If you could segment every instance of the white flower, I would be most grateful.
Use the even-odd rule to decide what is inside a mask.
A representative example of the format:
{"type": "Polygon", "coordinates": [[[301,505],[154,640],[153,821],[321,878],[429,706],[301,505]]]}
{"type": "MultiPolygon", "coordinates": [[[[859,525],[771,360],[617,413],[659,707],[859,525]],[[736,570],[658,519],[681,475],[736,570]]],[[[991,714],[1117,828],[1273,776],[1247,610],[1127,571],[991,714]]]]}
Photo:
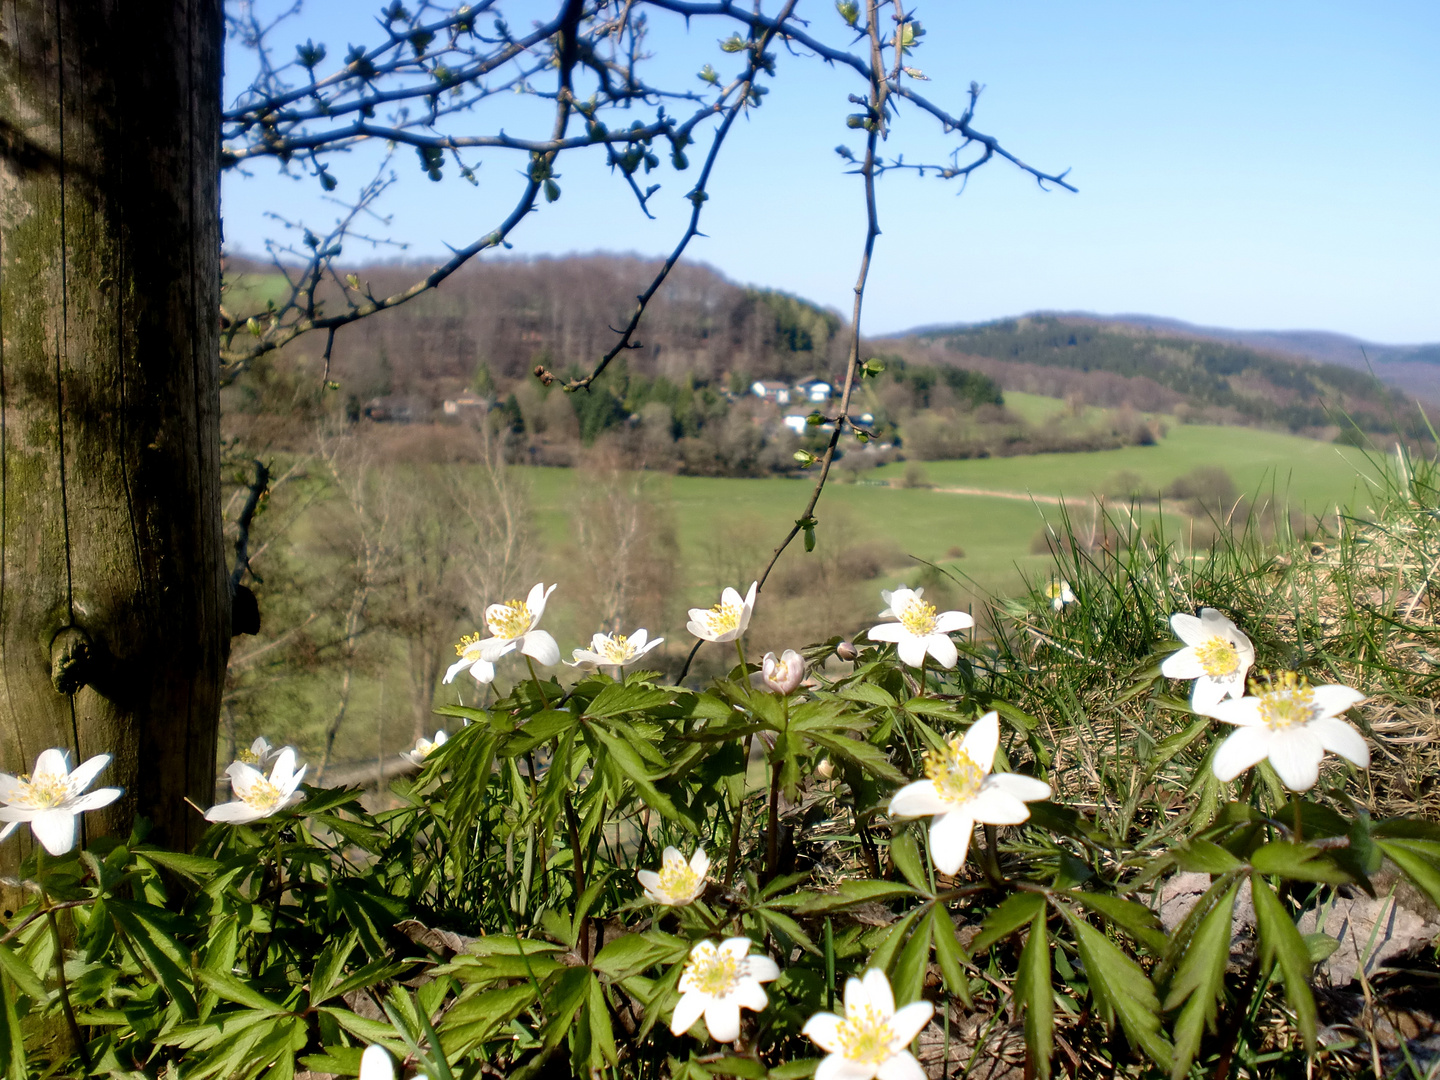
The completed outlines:
{"type": "Polygon", "coordinates": [[[16,777],[0,772],[0,811],[0,820],[6,823],[0,834],[0,840],[4,840],[23,823],[29,823],[35,836],[51,855],[63,855],[74,847],[78,814],[111,804],[123,793],[121,788],[104,788],[85,794],[85,790],[112,759],[108,754],[93,756],[70,773],[67,752],[51,748],[39,754],[32,775],[16,777]]]}
{"type": "Polygon", "coordinates": [[[1284,672],[1264,689],[1252,683],[1253,696],[1219,702],[1208,708],[1207,714],[1238,728],[1218,748],[1213,759],[1213,771],[1220,781],[1229,781],[1267,757],[1287,789],[1304,792],[1317,784],[1320,761],[1328,750],[1365,769],[1371,758],[1364,737],[1350,724],[1338,718],[1339,714],[1365,699],[1359,691],[1336,683],[1312,687],[1293,672],[1284,672]]]}
{"type": "Polygon", "coordinates": [[[781,974],[778,965],[767,955],[748,955],[753,942],[747,937],[729,938],[718,945],[708,939],[697,942],[691,950],[678,984],[682,996],[675,1008],[670,1026],[674,1035],[684,1034],[703,1014],[710,1037],[720,1043],[735,1042],[740,1036],[740,1008],[759,1012],[768,1006],[768,996],[760,983],[775,980],[781,974]]]}
{"type": "Polygon", "coordinates": [[[377,1044],[372,1044],[362,1053],[359,1080],[394,1080],[395,1075],[391,1056],[383,1047],[377,1044]]]}
{"type": "Polygon", "coordinates": [[[921,667],[928,652],[943,668],[954,667],[958,658],[958,650],[948,634],[974,626],[974,620],[970,615],[957,611],[937,612],[934,606],[923,602],[923,588],[914,590],[902,587],[892,591],[882,590],[881,596],[888,606],[878,614],[882,617],[896,618],[898,622],[880,624],[870,629],[867,634],[872,641],[895,642],[901,662],[913,667],[921,667]]]}
{"type": "Polygon", "coordinates": [[[237,760],[244,763],[264,767],[270,765],[279,754],[279,748],[272,747],[264,736],[258,736],[251,744],[248,749],[241,749],[237,754],[237,760]]]}
{"type": "Polygon", "coordinates": [[[933,1006],[926,1000],[917,1001],[896,1010],[890,985],[883,972],[872,968],[865,973],[863,979],[849,978],[844,993],[845,1017],[825,1012],[816,1013],[804,1024],[803,1033],[828,1053],[814,1073],[816,1080],[924,1080],[927,1073],[907,1048],[933,1016],[933,1006]]]}
{"type": "Polygon", "coordinates": [[[414,749],[409,751],[403,751],[400,756],[418,767],[422,767],[429,755],[445,743],[448,738],[447,733],[443,730],[439,730],[433,741],[422,737],[417,739],[414,749]]]}
{"type": "Polygon", "coordinates": [[[1009,773],[991,774],[999,737],[998,714],[992,711],[984,715],[960,738],[950,739],[945,752],[927,751],[924,758],[927,779],[908,784],[895,793],[888,808],[891,815],[913,817],[934,815],[930,830],[931,852],[936,868],[953,876],[964,863],[975,824],[1010,825],[1022,823],[1030,817],[1026,802],[1049,799],[1052,790],[1046,783],[1031,777],[1009,773]]]}
{"type": "Polygon", "coordinates": [[[773,652],[766,653],[762,661],[761,670],[752,675],[752,681],[757,685],[783,695],[789,695],[799,686],[805,675],[806,667],[803,657],[794,650],[787,649],[778,659],[773,652]]]}
{"type": "Polygon", "coordinates": [[[487,628],[492,636],[480,642],[480,657],[492,663],[516,647],[525,655],[531,657],[545,667],[560,663],[560,651],[555,639],[547,632],[536,628],[542,616],[549,597],[557,586],[553,585],[546,589],[542,582],[533,586],[525,600],[514,599],[487,607],[484,616],[487,628]]]}
{"type": "Polygon", "coordinates": [[[723,590],[720,603],[709,609],[690,609],[687,630],[696,637],[713,642],[726,642],[733,641],[745,632],[751,619],[759,582],[753,582],[743,600],[735,589],[727,587],[723,590]]]}
{"type": "Polygon", "coordinates": [[[308,766],[295,770],[295,750],[287,746],[278,755],[268,779],[259,770],[243,762],[233,763],[227,771],[236,800],[214,806],[204,815],[208,821],[240,824],[249,823],[272,815],[304,798],[297,790],[308,766]]]}
{"type": "Polygon", "coordinates": [[[1076,602],[1077,598],[1073,592],[1069,583],[1062,579],[1051,581],[1046,591],[1054,610],[1060,611],[1068,604],[1076,602]]]}
{"type": "Polygon", "coordinates": [[[663,849],[661,871],[639,870],[637,878],[649,900],[654,903],[669,906],[685,906],[699,897],[704,890],[706,877],[711,861],[702,848],[697,848],[688,863],[678,849],[670,846],[663,849]]]}
{"type": "Polygon", "coordinates": [[[1172,614],[1170,621],[1173,630],[1186,646],[1167,657],[1161,665],[1161,673],[1168,678],[1195,680],[1192,695],[1192,709],[1206,714],[1210,707],[1227,697],[1240,698],[1244,692],[1246,674],[1254,662],[1255,654],[1251,641],[1233,622],[1214,608],[1202,608],[1198,618],[1185,613],[1172,614]]]}
{"type": "Polygon", "coordinates": [[[603,665],[622,667],[629,664],[662,643],[664,639],[658,638],[649,642],[647,630],[641,628],[628,636],[618,633],[607,634],[597,633],[592,636],[591,650],[577,649],[572,650],[573,660],[565,662],[570,666],[593,668],[603,665]]]}
{"type": "Polygon", "coordinates": [[[497,651],[488,650],[478,634],[464,636],[455,647],[459,660],[448,669],[443,680],[445,684],[451,683],[459,673],[468,669],[477,683],[488,685],[494,681],[496,672],[493,661],[514,650],[516,646],[514,641],[497,651]],[[493,652],[489,659],[485,657],[486,652],[493,652]]]}

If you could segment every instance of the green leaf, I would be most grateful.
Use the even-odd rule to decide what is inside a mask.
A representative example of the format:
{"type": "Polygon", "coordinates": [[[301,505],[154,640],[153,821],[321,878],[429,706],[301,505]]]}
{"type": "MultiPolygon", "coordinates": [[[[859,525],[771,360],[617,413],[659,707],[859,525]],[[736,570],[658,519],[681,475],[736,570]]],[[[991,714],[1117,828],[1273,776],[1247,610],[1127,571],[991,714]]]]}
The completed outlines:
{"type": "Polygon", "coordinates": [[[48,995],[41,980],[24,960],[10,949],[7,944],[0,943],[0,969],[11,981],[20,992],[31,998],[34,1005],[43,1007],[47,1001],[48,995]]]}
{"type": "Polygon", "coordinates": [[[277,1016],[286,1012],[284,1005],[271,1000],[236,977],[228,973],[208,971],[202,968],[196,971],[197,980],[223,999],[272,1016],[277,1016]]]}
{"type": "Polygon", "coordinates": [[[502,756],[511,757],[523,754],[571,729],[579,722],[579,718],[571,712],[560,710],[545,710],[532,715],[524,725],[503,741],[502,756]]]}
{"type": "Polygon", "coordinates": [[[1168,989],[1164,1007],[1167,1012],[1185,1004],[1173,1025],[1174,1059],[1171,1074],[1173,1080],[1182,1080],[1188,1073],[1206,1029],[1214,1030],[1219,1000],[1224,988],[1224,977],[1230,954],[1233,906],[1238,884],[1233,880],[1218,904],[1213,905],[1193,934],[1168,989]]]}
{"type": "Polygon", "coordinates": [[[482,992],[462,999],[444,1014],[440,1029],[448,1053],[464,1057],[481,1044],[499,1036],[504,1028],[536,999],[539,990],[531,982],[482,992]]]}
{"type": "Polygon", "coordinates": [[[1165,954],[1168,940],[1157,916],[1150,908],[1136,902],[1106,894],[1078,891],[1068,894],[1075,900],[1087,908],[1101,915],[1109,922],[1126,933],[1156,956],[1165,954]]]}
{"type": "Polygon", "coordinates": [[[869,681],[856,680],[838,689],[837,694],[845,699],[866,704],[893,708],[898,705],[896,698],[881,687],[869,681]]]}
{"type": "Polygon", "coordinates": [[[983,921],[980,932],[971,943],[971,953],[980,953],[996,942],[1010,935],[1027,923],[1032,922],[1045,908],[1046,901],[1043,893],[1019,892],[1009,897],[994,909],[983,921]]]}
{"type": "Polygon", "coordinates": [[[1022,953],[1014,987],[1015,1003],[1024,1010],[1024,1033],[1029,1064],[1038,1080],[1049,1080],[1054,1046],[1054,1002],[1046,914],[1043,901],[1030,922],[1030,932],[1022,953]]]}
{"type": "Polygon", "coordinates": [[[912,834],[906,831],[895,836],[890,846],[890,856],[895,866],[912,886],[920,892],[929,894],[931,890],[928,877],[923,869],[916,842],[912,834]]]}
{"type": "Polygon", "coordinates": [[[310,979],[310,993],[309,1004],[312,1008],[333,996],[333,989],[342,977],[346,962],[358,943],[358,935],[353,932],[327,945],[318,957],[310,979]]]}
{"type": "Polygon", "coordinates": [[[1351,875],[1332,860],[1325,852],[1306,844],[1295,844],[1288,841],[1273,841],[1259,847],[1251,854],[1250,863],[1256,871],[1289,879],[1334,884],[1349,883],[1352,879],[1351,875]]]}
{"type": "Polygon", "coordinates": [[[608,1006],[600,980],[592,974],[589,980],[587,1018],[590,1030],[591,1053],[589,1063],[593,1072],[597,1072],[607,1064],[613,1066],[617,1063],[618,1058],[608,1006]]]}
{"type": "Polygon", "coordinates": [[[584,710],[584,715],[589,718],[603,718],[638,712],[643,712],[671,704],[674,699],[670,691],[625,684],[612,683],[599,693],[584,710]]]}
{"type": "Polygon", "coordinates": [[[631,977],[659,964],[674,963],[684,959],[689,950],[689,941],[653,929],[642,934],[627,934],[606,943],[594,960],[592,967],[616,981],[631,977]]]}
{"type": "Polygon", "coordinates": [[[817,744],[822,746],[838,757],[867,772],[875,778],[898,784],[905,782],[906,778],[889,760],[881,750],[869,743],[830,733],[811,732],[810,738],[817,744]]]}
{"type": "Polygon", "coordinates": [[[925,974],[930,954],[932,935],[932,927],[938,908],[931,904],[928,912],[900,950],[894,963],[891,979],[896,1001],[900,1004],[906,1004],[919,999],[923,990],[925,974]]]}
{"type": "Polygon", "coordinates": [[[890,971],[896,955],[907,939],[915,922],[925,911],[925,907],[917,907],[900,918],[883,931],[883,936],[871,955],[868,966],[890,971]]]}
{"type": "Polygon", "coordinates": [[[959,998],[966,1008],[973,1008],[967,979],[962,965],[968,963],[970,959],[964,947],[960,942],[953,922],[945,908],[941,905],[937,910],[932,934],[936,959],[946,988],[950,993],[959,998]]]}
{"type": "Polygon", "coordinates": [[[769,908],[756,908],[755,914],[786,942],[795,944],[814,955],[821,955],[820,951],[796,921],[787,915],[769,908]]]}
{"type": "Polygon", "coordinates": [[[188,1020],[197,1016],[197,1008],[183,969],[189,965],[189,955],[163,926],[174,920],[169,913],[149,905],[128,903],[111,898],[106,909],[121,931],[143,957],[146,964],[188,1020]]]}
{"type": "Polygon", "coordinates": [[[221,864],[211,859],[196,855],[165,851],[147,846],[134,849],[134,854],[137,858],[153,865],[170,871],[193,882],[200,883],[206,882],[216,874],[221,864]]]}
{"type": "Polygon", "coordinates": [[[804,1059],[784,1064],[771,1069],[768,1075],[771,1080],[797,1080],[814,1075],[820,1063],[820,1059],[804,1059]]]}
{"type": "Polygon", "coordinates": [[[1308,1053],[1314,1053],[1316,1034],[1316,1007],[1309,983],[1312,969],[1309,950],[1295,925],[1278,897],[1257,871],[1251,874],[1252,894],[1262,958],[1266,964],[1276,963],[1284,984],[1286,996],[1294,1013],[1308,1053]]]}
{"type": "Polygon", "coordinates": [[[4,1075],[15,1080],[28,1080],[29,1074],[24,1036],[16,1010],[17,988],[10,980],[7,968],[0,972],[0,1064],[4,1065],[4,1075]]]}
{"type": "Polygon", "coordinates": [[[691,832],[696,831],[693,823],[680,815],[672,800],[655,786],[641,758],[631,746],[611,734],[598,725],[590,725],[589,730],[602,744],[626,778],[633,785],[643,801],[668,819],[676,822],[691,832]]]}
{"type": "Polygon", "coordinates": [[[1239,859],[1224,848],[1209,841],[1197,839],[1181,847],[1176,848],[1174,853],[1178,867],[1183,871],[1216,874],[1223,874],[1238,869],[1243,865],[1239,859]]]}
{"type": "Polygon", "coordinates": [[[864,879],[843,882],[834,894],[811,894],[813,898],[808,900],[797,908],[797,913],[806,915],[833,912],[851,906],[872,902],[882,902],[904,897],[917,896],[916,890],[906,885],[896,882],[864,879]]]}
{"type": "Polygon", "coordinates": [[[1117,1018],[1128,1040],[1163,1068],[1170,1068],[1172,1049],[1161,1029],[1160,1007],[1153,985],[1138,964],[1095,927],[1066,911],[1066,916],[1075,934],[1081,960],[1084,964],[1092,995],[1103,1014],[1110,1018],[1117,1018]]]}
{"type": "Polygon", "coordinates": [[[1377,845],[1433,903],[1440,905],[1440,845],[1433,841],[1404,839],[1376,839],[1377,845]]]}

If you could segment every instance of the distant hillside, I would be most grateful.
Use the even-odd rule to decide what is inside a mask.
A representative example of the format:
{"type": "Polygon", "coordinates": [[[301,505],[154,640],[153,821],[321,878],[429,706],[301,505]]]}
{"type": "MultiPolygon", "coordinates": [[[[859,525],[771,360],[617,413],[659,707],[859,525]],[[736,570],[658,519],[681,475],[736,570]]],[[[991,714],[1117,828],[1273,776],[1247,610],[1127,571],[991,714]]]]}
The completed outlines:
{"type": "MultiPolygon", "coordinates": [[[[1440,401],[1440,343],[1405,345],[1375,343],[1337,333],[1308,330],[1277,331],[1267,330],[1241,330],[1192,324],[1181,320],[1142,314],[1099,315],[1086,312],[1033,312],[1027,317],[1049,317],[1092,323],[1101,326],[1124,325],[1168,336],[1209,340],[1373,373],[1383,383],[1432,401],[1440,401]]],[[[925,335],[966,328],[958,325],[916,328],[910,334],[925,335]]]]}
{"type": "Polygon", "coordinates": [[[1102,323],[1092,317],[1040,315],[971,326],[930,328],[901,339],[940,361],[984,371],[1007,389],[1032,389],[1062,396],[1077,393],[1098,405],[1130,404],[1142,410],[1181,409],[1195,419],[1276,426],[1313,433],[1339,423],[1343,412],[1366,431],[1391,432],[1398,426],[1417,438],[1425,431],[1409,397],[1379,384],[1369,374],[1334,364],[1317,363],[1188,334],[1162,332],[1123,323],[1102,323]]]}

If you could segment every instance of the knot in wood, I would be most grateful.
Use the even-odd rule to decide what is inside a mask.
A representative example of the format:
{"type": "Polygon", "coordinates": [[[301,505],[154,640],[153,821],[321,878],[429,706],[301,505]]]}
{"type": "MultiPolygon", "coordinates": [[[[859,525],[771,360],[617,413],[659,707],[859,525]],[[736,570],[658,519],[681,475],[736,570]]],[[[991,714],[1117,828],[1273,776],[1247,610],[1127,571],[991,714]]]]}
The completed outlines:
{"type": "Polygon", "coordinates": [[[75,626],[67,626],[59,631],[51,641],[52,682],[57,692],[67,696],[74,694],[90,682],[90,670],[93,657],[92,641],[84,630],[75,626]]]}

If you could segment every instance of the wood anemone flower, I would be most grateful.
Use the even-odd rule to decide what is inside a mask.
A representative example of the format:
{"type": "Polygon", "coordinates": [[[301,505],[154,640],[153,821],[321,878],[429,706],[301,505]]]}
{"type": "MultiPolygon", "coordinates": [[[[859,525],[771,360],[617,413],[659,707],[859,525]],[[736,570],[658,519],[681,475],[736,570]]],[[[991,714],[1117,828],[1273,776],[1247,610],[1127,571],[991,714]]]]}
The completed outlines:
{"type": "Polygon", "coordinates": [[[937,869],[953,876],[964,863],[975,824],[1014,825],[1029,819],[1028,802],[1049,799],[1052,789],[1045,783],[1032,777],[1009,773],[991,774],[999,737],[998,714],[992,711],[973,724],[963,737],[951,739],[943,752],[929,749],[924,756],[926,778],[902,787],[892,798],[888,809],[891,815],[909,817],[933,815],[930,831],[931,856],[937,869]]]}
{"type": "Polygon", "coordinates": [[[1058,579],[1048,584],[1047,593],[1054,611],[1059,611],[1069,604],[1077,602],[1077,598],[1068,582],[1062,579],[1058,579]]]}
{"type": "Polygon", "coordinates": [[[506,647],[497,651],[484,648],[479,634],[465,635],[455,647],[456,652],[460,659],[447,670],[443,682],[449,684],[462,671],[468,670],[477,683],[487,685],[494,681],[496,670],[493,661],[514,650],[516,646],[513,641],[506,647]],[[485,657],[488,651],[490,658],[485,657]]]}
{"type": "Polygon", "coordinates": [[[1339,684],[1310,685],[1294,672],[1285,672],[1270,681],[1267,688],[1252,682],[1252,695],[1216,703],[1206,713],[1237,728],[1217,749],[1211,764],[1217,779],[1228,782],[1266,758],[1287,788],[1297,792],[1309,790],[1317,783],[1320,763],[1326,752],[1334,753],[1362,768],[1368,768],[1371,758],[1363,735],[1338,715],[1365,699],[1358,690],[1339,684]]]}
{"type": "Polygon", "coordinates": [[[1174,613],[1170,620],[1173,631],[1187,646],[1166,657],[1161,666],[1161,673],[1167,678],[1195,680],[1192,692],[1192,708],[1201,714],[1226,697],[1239,698],[1244,694],[1246,675],[1256,658],[1252,642],[1231,620],[1215,609],[1206,607],[1201,609],[1198,617],[1184,613],[1174,613]]]}
{"type": "Polygon", "coordinates": [[[688,863],[680,851],[671,845],[663,850],[660,871],[643,870],[637,871],[637,878],[649,900],[664,906],[685,906],[697,899],[703,892],[711,860],[702,848],[697,848],[688,863]]]}
{"type": "Polygon", "coordinates": [[[212,807],[205,815],[207,821],[235,824],[247,824],[271,816],[303,799],[303,794],[297,790],[308,766],[295,769],[296,757],[293,747],[285,747],[278,755],[268,778],[254,767],[243,762],[235,762],[227,770],[235,800],[212,807]]]}
{"type": "Polygon", "coordinates": [[[16,777],[0,772],[0,820],[6,823],[0,831],[0,840],[4,840],[23,823],[29,824],[35,837],[51,855],[62,855],[72,850],[75,843],[78,817],[81,813],[109,805],[123,793],[121,788],[103,788],[85,794],[85,790],[110,761],[112,756],[103,753],[92,757],[70,772],[67,752],[52,747],[38,756],[32,775],[16,777]]]}
{"type": "Polygon", "coordinates": [[[925,1080],[926,1071],[907,1048],[933,1016],[933,1005],[921,999],[896,1010],[890,984],[883,971],[873,968],[865,972],[863,979],[849,978],[844,989],[844,1017],[826,1012],[815,1013],[801,1031],[827,1053],[814,1074],[817,1080],[925,1080]]]}
{"type": "Polygon", "coordinates": [[[445,743],[449,737],[443,729],[436,733],[434,741],[421,737],[417,739],[414,749],[400,752],[402,757],[418,767],[422,767],[429,755],[445,743]]]}
{"type": "Polygon", "coordinates": [[[753,942],[747,937],[733,937],[718,944],[704,939],[692,947],[678,984],[682,995],[673,1012],[670,1030],[677,1035],[685,1033],[703,1016],[710,1037],[720,1043],[733,1043],[740,1037],[740,1010],[744,1008],[759,1012],[768,1006],[768,997],[761,983],[777,979],[781,971],[775,961],[767,955],[749,955],[753,942]]]}
{"type": "Polygon", "coordinates": [[[928,652],[942,668],[952,668],[958,660],[958,650],[948,634],[975,626],[970,614],[958,611],[937,612],[935,607],[923,601],[923,590],[902,587],[892,591],[882,590],[882,598],[888,606],[878,614],[899,621],[879,624],[867,632],[871,641],[896,643],[900,660],[910,667],[921,667],[928,652]]]}
{"type": "Polygon", "coordinates": [[[746,631],[752,615],[758,588],[758,582],[753,582],[744,598],[734,589],[727,586],[723,591],[720,603],[709,609],[690,609],[687,630],[696,637],[713,642],[727,642],[735,640],[746,631]]]}
{"type": "Polygon", "coordinates": [[[805,677],[806,665],[802,656],[794,650],[786,649],[778,659],[773,652],[766,653],[762,661],[761,670],[751,676],[755,684],[782,695],[787,695],[795,691],[805,677]]]}
{"type": "Polygon", "coordinates": [[[548,589],[541,582],[533,586],[525,600],[514,599],[486,607],[485,622],[491,637],[479,642],[479,653],[482,658],[492,663],[515,648],[545,666],[552,666],[560,662],[560,648],[551,634],[537,628],[549,597],[557,586],[552,584],[548,589]]]}
{"type": "Polygon", "coordinates": [[[648,631],[642,628],[627,636],[618,632],[609,634],[597,633],[593,635],[590,649],[573,649],[571,661],[566,661],[567,665],[574,667],[595,668],[602,666],[624,667],[663,643],[663,638],[648,640],[648,631]]]}

